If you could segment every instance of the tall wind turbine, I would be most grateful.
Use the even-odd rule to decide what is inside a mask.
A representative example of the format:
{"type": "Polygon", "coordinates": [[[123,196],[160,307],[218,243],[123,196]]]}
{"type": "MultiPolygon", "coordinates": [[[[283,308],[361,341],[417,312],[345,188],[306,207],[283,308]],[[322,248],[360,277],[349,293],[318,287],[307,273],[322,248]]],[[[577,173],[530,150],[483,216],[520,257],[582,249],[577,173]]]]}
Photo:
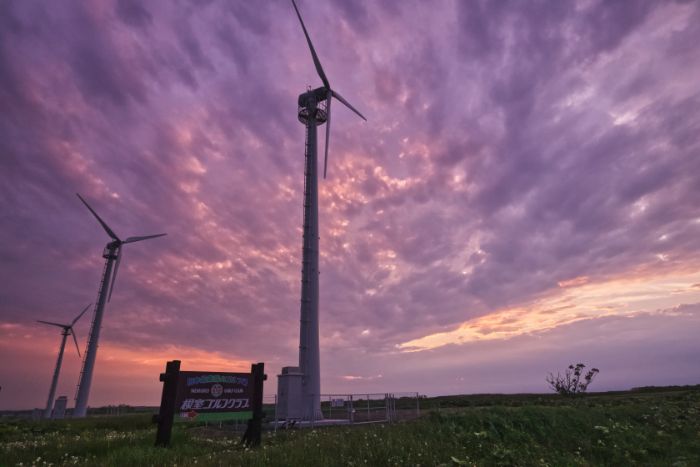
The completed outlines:
{"type": "Polygon", "coordinates": [[[83,315],[88,309],[90,305],[87,305],[82,311],[70,324],[62,324],[40,320],[36,320],[40,323],[55,326],[62,328],[62,339],[50,389],[46,407],[44,411],[43,418],[47,419],[51,417],[53,403],[59,375],[63,357],[66,341],[69,334],[73,337],[78,355],[80,357],[79,347],[73,326],[83,315]]]}
{"type": "Polygon", "coordinates": [[[305,125],[306,133],[303,244],[299,362],[299,370],[302,375],[301,401],[303,418],[309,420],[323,419],[320,407],[320,363],[319,340],[319,230],[318,215],[317,126],[327,122],[326,131],[324,165],[324,177],[325,179],[329,144],[332,98],[336,98],[365,121],[365,117],[332,88],[320,62],[296,4],[291,0],[306,38],[317,73],[324,86],[302,93],[298,99],[298,120],[305,125]]]}
{"type": "Polygon", "coordinates": [[[86,413],[90,389],[96,357],[99,337],[105,305],[111,298],[116,277],[122,257],[122,245],[159,237],[166,235],[165,233],[153,235],[131,237],[121,240],[78,193],[78,197],[97,220],[112,240],[106,246],[103,252],[103,256],[106,260],[99,288],[98,297],[96,304],[85,355],[77,389],[74,417],[84,417],[86,413]]]}

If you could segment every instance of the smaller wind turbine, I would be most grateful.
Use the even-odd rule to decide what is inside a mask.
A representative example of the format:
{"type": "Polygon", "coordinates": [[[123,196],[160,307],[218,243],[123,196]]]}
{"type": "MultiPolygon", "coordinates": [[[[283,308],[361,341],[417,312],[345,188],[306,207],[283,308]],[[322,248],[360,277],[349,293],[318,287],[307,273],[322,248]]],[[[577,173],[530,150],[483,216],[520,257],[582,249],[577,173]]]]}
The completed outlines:
{"type": "Polygon", "coordinates": [[[66,341],[69,334],[73,337],[78,355],[80,357],[79,345],[73,327],[78,320],[79,320],[91,305],[87,305],[82,311],[70,324],[62,324],[40,320],[37,320],[37,322],[62,328],[62,341],[60,347],[57,361],[52,381],[46,407],[44,411],[43,418],[47,419],[51,417],[53,403],[64,352],[66,341]]]}
{"type": "Polygon", "coordinates": [[[110,301],[116,277],[122,257],[122,248],[124,244],[132,243],[164,236],[165,233],[153,235],[129,237],[122,241],[78,193],[78,197],[100,224],[111,239],[106,245],[102,256],[106,260],[99,289],[97,303],[88,339],[87,348],[84,359],[76,394],[76,400],[73,418],[85,417],[86,413],[91,383],[98,345],[100,330],[106,302],[110,301]]]}

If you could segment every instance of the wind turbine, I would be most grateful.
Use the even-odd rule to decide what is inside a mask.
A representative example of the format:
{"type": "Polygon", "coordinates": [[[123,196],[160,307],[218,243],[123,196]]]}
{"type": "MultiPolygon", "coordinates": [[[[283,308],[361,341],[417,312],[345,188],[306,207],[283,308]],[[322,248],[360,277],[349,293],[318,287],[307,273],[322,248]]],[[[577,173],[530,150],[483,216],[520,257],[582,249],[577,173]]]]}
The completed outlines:
{"type": "Polygon", "coordinates": [[[330,132],[331,112],[331,103],[333,98],[337,99],[365,121],[365,117],[332,88],[319,60],[296,3],[291,0],[307,41],[315,68],[324,86],[302,93],[298,99],[298,120],[305,125],[306,134],[303,245],[299,363],[299,370],[302,375],[301,400],[303,418],[309,420],[323,419],[320,407],[320,362],[319,339],[319,246],[317,148],[317,126],[326,123],[326,131],[324,165],[324,179],[326,175],[330,132]]]}
{"type": "Polygon", "coordinates": [[[102,320],[106,302],[110,301],[122,256],[122,245],[159,237],[166,235],[165,233],[153,235],[131,237],[121,240],[78,193],[78,197],[97,220],[112,240],[106,246],[103,252],[103,256],[106,260],[99,288],[98,297],[92,322],[85,355],[76,394],[76,402],[73,417],[82,417],[86,415],[88,401],[102,320]]]}
{"type": "Polygon", "coordinates": [[[80,357],[79,347],[73,326],[83,315],[88,309],[90,305],[87,305],[82,311],[70,324],[62,324],[40,320],[37,320],[37,322],[62,328],[62,339],[56,364],[50,389],[46,407],[44,411],[43,418],[47,419],[51,417],[53,403],[64,352],[66,341],[69,334],[73,337],[78,355],[80,357]]]}

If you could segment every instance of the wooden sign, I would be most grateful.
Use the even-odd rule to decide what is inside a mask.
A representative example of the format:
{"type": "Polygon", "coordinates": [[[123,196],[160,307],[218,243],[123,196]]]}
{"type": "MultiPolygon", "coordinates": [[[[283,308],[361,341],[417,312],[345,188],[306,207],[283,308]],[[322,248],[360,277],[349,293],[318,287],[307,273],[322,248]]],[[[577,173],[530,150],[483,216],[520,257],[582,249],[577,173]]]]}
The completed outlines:
{"type": "Polygon", "coordinates": [[[252,364],[251,373],[210,372],[200,371],[180,371],[180,360],[167,362],[165,373],[160,374],[160,379],[164,384],[159,414],[154,416],[154,422],[158,423],[156,438],[156,446],[165,446],[169,445],[174,419],[184,420],[205,421],[248,420],[248,428],[242,439],[243,443],[254,446],[260,444],[263,414],[262,407],[263,381],[267,378],[264,374],[264,363],[252,364]]]}

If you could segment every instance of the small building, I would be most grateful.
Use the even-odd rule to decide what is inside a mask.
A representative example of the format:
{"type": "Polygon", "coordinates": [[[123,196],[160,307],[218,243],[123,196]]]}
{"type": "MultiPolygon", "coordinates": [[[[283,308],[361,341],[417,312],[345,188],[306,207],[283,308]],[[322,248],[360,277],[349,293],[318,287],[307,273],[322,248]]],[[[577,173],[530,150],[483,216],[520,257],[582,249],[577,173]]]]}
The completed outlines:
{"type": "Polygon", "coordinates": [[[54,419],[64,419],[66,411],[67,403],[67,396],[60,396],[56,398],[51,418],[54,419]]]}
{"type": "Polygon", "coordinates": [[[302,417],[302,382],[303,374],[298,367],[283,367],[281,372],[278,376],[277,407],[277,418],[281,420],[300,420],[302,417]]]}

